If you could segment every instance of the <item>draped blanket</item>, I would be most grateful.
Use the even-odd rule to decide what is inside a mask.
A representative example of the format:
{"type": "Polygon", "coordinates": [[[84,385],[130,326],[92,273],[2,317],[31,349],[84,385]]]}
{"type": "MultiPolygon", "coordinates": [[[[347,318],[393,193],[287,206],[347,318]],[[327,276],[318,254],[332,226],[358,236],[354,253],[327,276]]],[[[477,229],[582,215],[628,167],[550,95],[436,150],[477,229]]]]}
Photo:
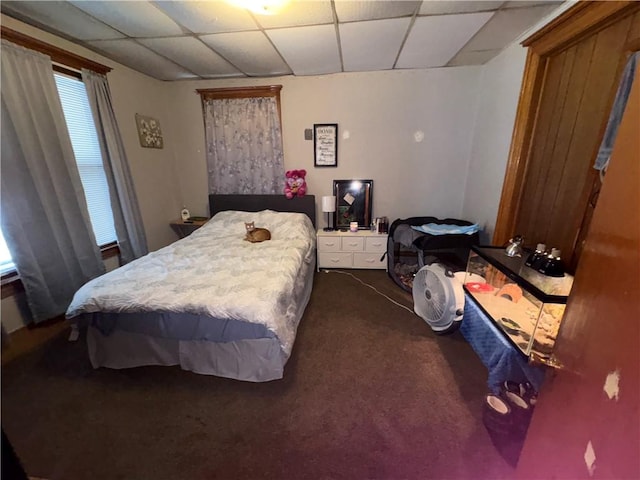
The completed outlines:
{"type": "Polygon", "coordinates": [[[265,211],[259,212],[221,212],[190,236],[149,254],[87,283],[77,291],[67,311],[67,317],[71,318],[84,313],[101,312],[177,312],[211,316],[220,319],[233,319],[262,324],[276,334],[285,353],[289,355],[295,338],[297,304],[291,299],[302,265],[311,263],[315,257],[315,233],[312,223],[305,214],[265,211]],[[254,221],[257,227],[268,228],[271,233],[271,240],[259,243],[244,242],[245,230],[244,222],[254,221]]]}

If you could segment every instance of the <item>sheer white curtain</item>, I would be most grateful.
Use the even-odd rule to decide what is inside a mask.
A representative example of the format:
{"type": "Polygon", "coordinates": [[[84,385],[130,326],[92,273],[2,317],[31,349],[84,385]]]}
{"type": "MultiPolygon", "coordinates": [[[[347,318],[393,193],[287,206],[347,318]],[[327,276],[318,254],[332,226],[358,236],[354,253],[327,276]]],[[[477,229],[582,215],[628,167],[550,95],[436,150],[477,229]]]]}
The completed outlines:
{"type": "Polygon", "coordinates": [[[115,228],[117,236],[121,262],[126,263],[148,253],[146,237],[128,162],[112,105],[111,96],[106,77],[83,68],[82,77],[85,85],[95,124],[102,155],[106,177],[108,182],[115,228]]]}
{"type": "Polygon", "coordinates": [[[273,97],[255,97],[251,98],[236,98],[208,99],[203,101],[206,139],[209,193],[226,194],[272,194],[281,193],[284,185],[284,166],[282,140],[277,100],[273,97]]]}
{"type": "Polygon", "coordinates": [[[42,321],[64,313],[76,290],[89,280],[103,273],[105,269],[92,229],[81,183],[55,82],[49,57],[2,40],[1,71],[1,140],[2,144],[1,207],[2,230],[21,278],[34,321],[42,321]]]}

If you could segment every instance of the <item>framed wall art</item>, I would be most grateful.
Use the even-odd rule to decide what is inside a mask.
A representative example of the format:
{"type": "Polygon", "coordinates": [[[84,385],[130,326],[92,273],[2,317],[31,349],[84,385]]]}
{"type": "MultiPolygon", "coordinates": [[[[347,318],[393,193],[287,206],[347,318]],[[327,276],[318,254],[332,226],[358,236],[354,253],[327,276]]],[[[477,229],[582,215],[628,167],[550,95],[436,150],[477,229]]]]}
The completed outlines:
{"type": "Polygon", "coordinates": [[[314,124],[314,166],[319,167],[337,167],[337,155],[338,139],[337,135],[338,129],[338,124],[314,124]]]}
{"type": "Polygon", "coordinates": [[[138,114],[135,115],[139,139],[141,146],[147,148],[156,148],[163,149],[163,139],[159,121],[151,117],[138,114]]]}

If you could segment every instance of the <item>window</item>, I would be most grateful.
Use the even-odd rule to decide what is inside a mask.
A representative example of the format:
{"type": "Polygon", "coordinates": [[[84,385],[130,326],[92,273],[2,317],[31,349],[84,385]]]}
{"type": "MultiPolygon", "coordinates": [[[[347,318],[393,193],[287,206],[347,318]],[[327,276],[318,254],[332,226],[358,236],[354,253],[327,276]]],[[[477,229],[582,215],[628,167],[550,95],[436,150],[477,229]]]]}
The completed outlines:
{"type": "Polygon", "coordinates": [[[117,240],[111,207],[109,191],[94,122],[83,81],[60,74],[54,73],[55,78],[75,156],[83,186],[93,229],[98,245],[104,245],[117,240]]]}
{"type": "MultiPolygon", "coordinates": [[[[84,83],[77,79],[63,74],[55,73],[54,75],[77,164],[84,190],[90,217],[97,244],[101,246],[117,241],[112,212],[108,187],[96,131],[84,83]]],[[[0,231],[0,275],[15,269],[11,256],[2,233],[0,231]]]]}
{"type": "Polygon", "coordinates": [[[0,276],[15,269],[14,263],[13,263],[11,255],[1,231],[0,232],[0,276]]]}

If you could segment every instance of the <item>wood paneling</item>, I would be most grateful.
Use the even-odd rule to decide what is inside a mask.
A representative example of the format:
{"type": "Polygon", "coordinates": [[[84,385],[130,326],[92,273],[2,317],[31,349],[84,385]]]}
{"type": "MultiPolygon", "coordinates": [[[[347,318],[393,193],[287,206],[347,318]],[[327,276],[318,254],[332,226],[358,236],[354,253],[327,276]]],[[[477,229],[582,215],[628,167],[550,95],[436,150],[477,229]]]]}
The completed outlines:
{"type": "Polygon", "coordinates": [[[530,156],[530,167],[523,190],[521,208],[517,215],[515,231],[524,235],[531,245],[541,242],[561,249],[566,262],[572,266],[575,246],[586,208],[592,184],[596,174],[592,167],[608,117],[605,113],[610,111],[624,59],[622,55],[611,55],[624,45],[632,19],[628,17],[595,34],[590,36],[564,51],[548,59],[548,74],[538,116],[530,156]]]}
{"type": "MultiPolygon", "coordinates": [[[[631,25],[629,31],[629,35],[626,42],[630,43],[637,42],[640,38],[640,11],[634,15],[632,17],[631,25]]],[[[632,51],[636,51],[640,50],[640,46],[632,45],[628,45],[627,50],[632,51]]]]}
{"type": "Polygon", "coordinates": [[[536,32],[523,42],[524,46],[533,48],[539,56],[548,56],[558,52],[622,18],[638,10],[638,4],[634,1],[580,1],[570,9],[536,32]]]}
{"type": "Polygon", "coordinates": [[[640,5],[627,2],[581,2],[569,10],[546,28],[524,42],[530,46],[516,122],[494,237],[494,244],[501,244],[516,233],[523,234],[529,247],[540,242],[562,249],[565,261],[570,267],[576,264],[574,251],[582,228],[588,228],[588,222],[583,222],[596,174],[592,167],[604,130],[627,54],[626,48],[637,27],[640,5]]]}

